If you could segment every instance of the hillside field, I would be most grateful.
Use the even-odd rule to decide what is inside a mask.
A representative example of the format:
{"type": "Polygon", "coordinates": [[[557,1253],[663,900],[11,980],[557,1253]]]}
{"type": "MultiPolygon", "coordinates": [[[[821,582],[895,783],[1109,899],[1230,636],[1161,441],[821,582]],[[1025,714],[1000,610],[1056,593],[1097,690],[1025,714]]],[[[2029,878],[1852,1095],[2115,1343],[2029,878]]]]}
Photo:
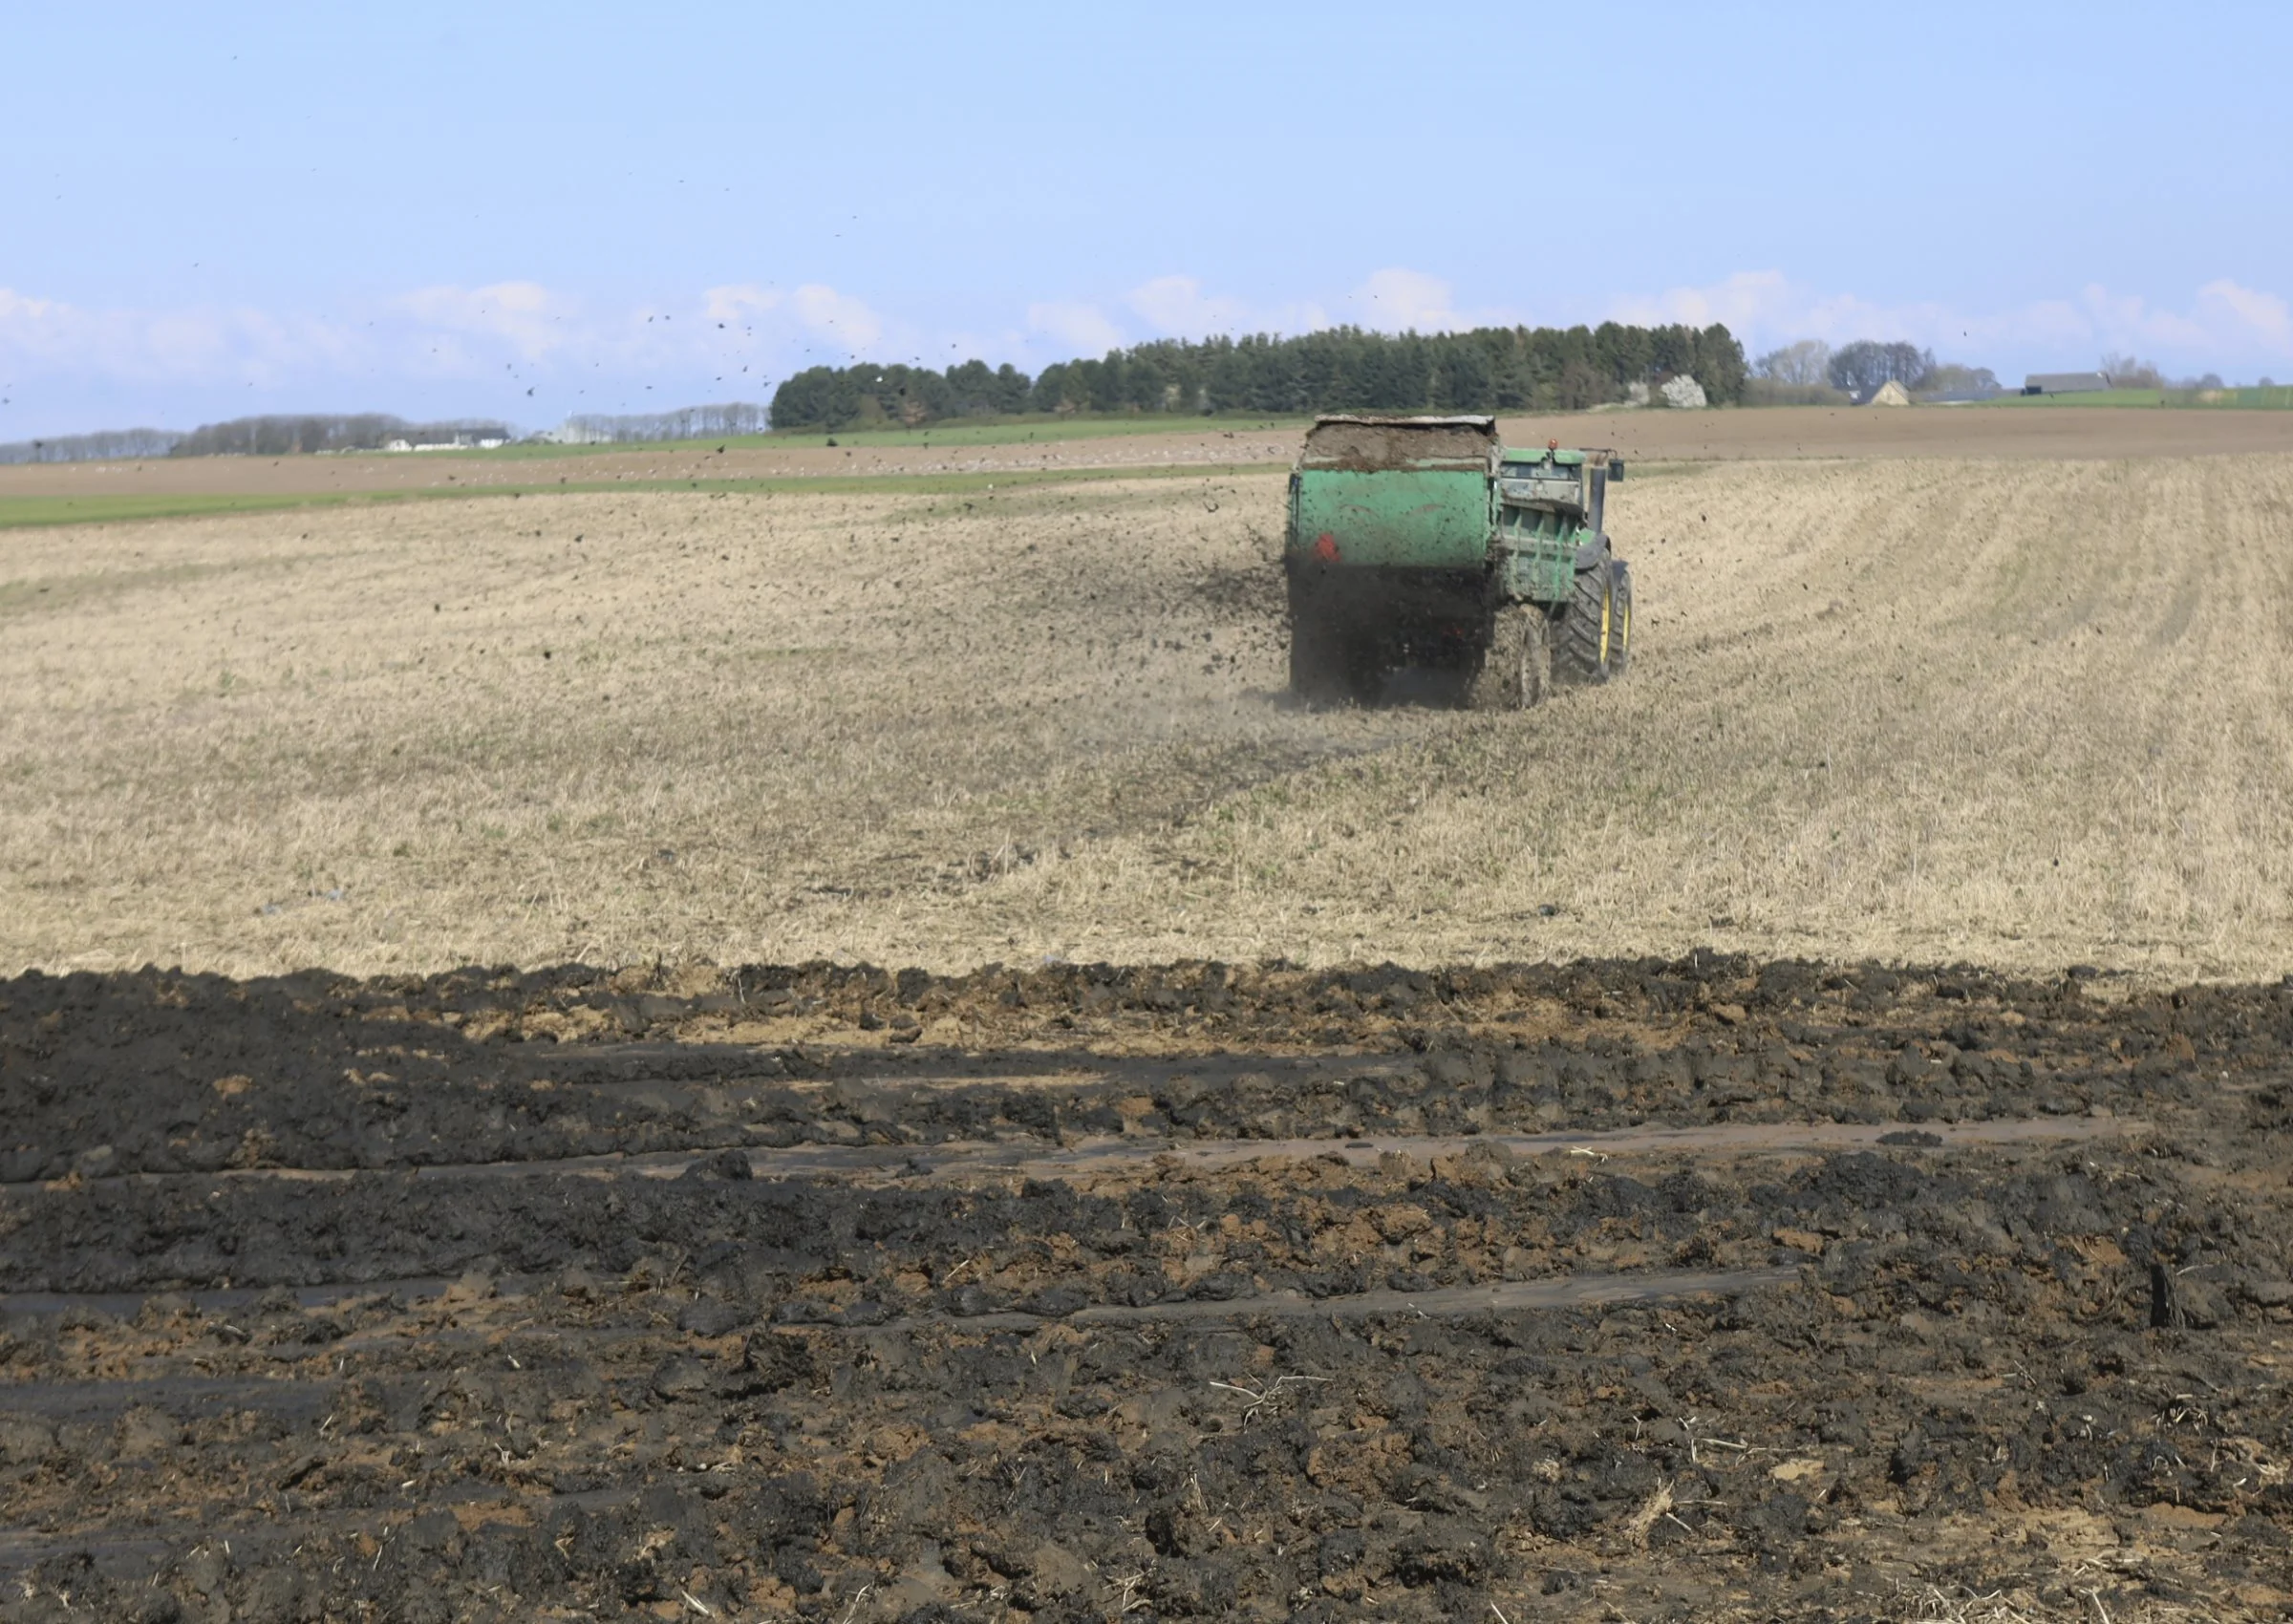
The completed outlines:
{"type": "Polygon", "coordinates": [[[801,480],[763,489],[582,492],[13,531],[0,541],[0,964],[54,968],[178,964],[248,973],[319,963],[353,972],[499,962],[855,958],[945,969],[1061,957],[1465,961],[1722,949],[2040,969],[2081,963],[2154,977],[2276,975],[2293,961],[2293,713],[2288,707],[2293,454],[2225,457],[1641,460],[1611,509],[1643,608],[1632,677],[1522,716],[1474,716],[1417,704],[1315,714],[1283,694],[1279,474],[1224,467],[996,481],[801,480]]]}
{"type": "MultiPolygon", "coordinates": [[[[356,505],[482,496],[679,491],[760,495],[833,481],[840,490],[870,489],[852,481],[909,481],[900,488],[945,492],[1128,472],[1159,477],[1197,470],[1282,469],[1296,453],[1302,421],[1192,417],[1039,418],[943,423],[916,429],[793,434],[635,446],[520,446],[437,454],[189,458],[0,467],[0,529],[272,509],[290,503],[356,505]]],[[[2209,457],[2293,451],[2293,415],[2258,411],[2101,411],[2039,402],[2004,413],[1950,406],[1898,411],[1824,407],[1718,411],[1623,411],[1501,420],[1511,444],[1603,445],[1633,460],[1697,461],[1902,459],[2082,460],[2129,457],[2209,457]]]]}

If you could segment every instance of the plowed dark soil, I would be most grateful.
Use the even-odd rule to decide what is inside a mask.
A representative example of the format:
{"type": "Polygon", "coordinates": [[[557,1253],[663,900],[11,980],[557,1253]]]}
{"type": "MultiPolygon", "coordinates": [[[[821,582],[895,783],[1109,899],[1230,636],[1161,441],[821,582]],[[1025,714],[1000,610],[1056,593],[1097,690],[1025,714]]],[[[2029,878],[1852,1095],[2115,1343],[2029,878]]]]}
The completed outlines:
{"type": "Polygon", "coordinates": [[[0,1619],[252,1620],[662,1617],[763,1619],[2281,1617],[2293,1602],[2293,986],[2109,995],[2092,976],[2040,982],[1705,957],[1451,972],[1054,966],[946,978],[825,966],[683,974],[473,972],[422,979],[26,976],[0,988],[0,1619]]]}

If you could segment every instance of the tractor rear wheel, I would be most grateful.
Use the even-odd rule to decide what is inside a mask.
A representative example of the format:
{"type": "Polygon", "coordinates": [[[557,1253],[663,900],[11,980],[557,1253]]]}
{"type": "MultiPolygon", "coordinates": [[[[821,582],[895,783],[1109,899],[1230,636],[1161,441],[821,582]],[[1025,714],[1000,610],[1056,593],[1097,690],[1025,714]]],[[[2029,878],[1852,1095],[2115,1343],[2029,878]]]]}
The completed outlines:
{"type": "Polygon", "coordinates": [[[1478,667],[1468,682],[1466,697],[1468,708],[1475,710],[1509,711],[1527,709],[1540,702],[1547,691],[1551,659],[1546,618],[1542,610],[1533,605],[1507,604],[1493,611],[1488,641],[1478,667]]]}
{"type": "Polygon", "coordinates": [[[1633,588],[1629,566],[1619,560],[1611,563],[1612,632],[1609,664],[1611,679],[1622,676],[1629,668],[1633,627],[1633,588]]]}
{"type": "Polygon", "coordinates": [[[1573,597],[1563,610],[1554,641],[1554,671],[1556,681],[1579,685],[1604,684],[1614,673],[1615,609],[1614,578],[1608,562],[1576,574],[1573,597]]]}

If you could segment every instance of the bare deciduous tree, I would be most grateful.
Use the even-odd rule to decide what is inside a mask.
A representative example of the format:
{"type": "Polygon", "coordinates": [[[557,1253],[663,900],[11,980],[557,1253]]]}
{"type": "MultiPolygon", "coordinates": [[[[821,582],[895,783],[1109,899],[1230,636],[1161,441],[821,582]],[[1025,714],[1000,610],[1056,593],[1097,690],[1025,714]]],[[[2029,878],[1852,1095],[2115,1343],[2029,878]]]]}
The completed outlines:
{"type": "Polygon", "coordinates": [[[582,414],[568,418],[559,434],[563,438],[590,443],[667,441],[722,436],[761,434],[768,431],[768,408],[755,403],[737,402],[683,408],[665,413],[621,416],[582,414]]]}
{"type": "Polygon", "coordinates": [[[1797,386],[1817,386],[1825,383],[1832,355],[1831,346],[1819,339],[1803,339],[1760,356],[1754,367],[1756,375],[1780,383],[1797,386]]]}
{"type": "Polygon", "coordinates": [[[1942,363],[1933,368],[1923,385],[1926,390],[1953,395],[1982,395],[2002,393],[2002,386],[1991,369],[1954,363],[1942,363]]]}
{"type": "Polygon", "coordinates": [[[103,460],[166,456],[185,437],[180,432],[139,428],[120,431],[105,431],[0,445],[0,464],[103,460]]]}
{"type": "Polygon", "coordinates": [[[509,427],[495,420],[475,419],[416,424],[387,414],[255,416],[203,426],[177,440],[171,456],[245,455],[274,456],[379,449],[395,439],[437,443],[476,443],[482,439],[505,440],[514,437],[509,427]]]}
{"type": "Polygon", "coordinates": [[[1826,374],[1832,386],[1864,397],[1892,380],[1910,390],[1921,388],[1937,367],[1933,353],[1901,341],[1883,344],[1869,340],[1858,340],[1841,349],[1832,355],[1826,374]]]}
{"type": "Polygon", "coordinates": [[[2166,380],[2154,363],[2137,358],[2130,354],[2109,353],[2101,357],[2100,370],[2114,389],[2153,389],[2166,387],[2166,380]]]}

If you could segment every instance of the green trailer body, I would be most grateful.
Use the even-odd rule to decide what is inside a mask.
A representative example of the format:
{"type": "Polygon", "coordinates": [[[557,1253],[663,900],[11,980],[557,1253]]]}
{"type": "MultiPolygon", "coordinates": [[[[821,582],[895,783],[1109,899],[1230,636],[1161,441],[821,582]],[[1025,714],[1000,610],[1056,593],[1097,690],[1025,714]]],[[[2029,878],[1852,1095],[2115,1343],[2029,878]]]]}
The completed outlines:
{"type": "Polygon", "coordinates": [[[1294,505],[1294,534],[1314,543],[1328,536],[1347,563],[1358,567],[1477,567],[1486,557],[1489,537],[1489,485],[1483,471],[1408,469],[1386,471],[1330,469],[1298,472],[1294,505]]]}
{"type": "Polygon", "coordinates": [[[1603,681],[1622,669],[1630,642],[1630,579],[1603,531],[1606,486],[1624,467],[1612,454],[1561,448],[1508,449],[1489,417],[1375,417],[1347,416],[1318,418],[1291,476],[1284,549],[1293,622],[1293,685],[1310,697],[1367,697],[1389,672],[1406,665],[1455,673],[1469,704],[1532,704],[1552,679],[1603,681]]]}

